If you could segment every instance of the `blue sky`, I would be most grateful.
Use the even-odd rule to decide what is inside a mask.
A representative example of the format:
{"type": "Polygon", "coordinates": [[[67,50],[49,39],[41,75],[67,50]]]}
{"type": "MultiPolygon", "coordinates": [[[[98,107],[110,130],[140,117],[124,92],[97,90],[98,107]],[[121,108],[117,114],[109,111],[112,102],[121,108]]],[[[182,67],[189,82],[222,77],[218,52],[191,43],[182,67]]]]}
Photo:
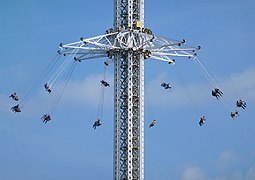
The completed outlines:
{"type": "MultiPolygon", "coordinates": [[[[198,58],[215,77],[217,84],[225,94],[221,100],[216,100],[210,95],[213,84],[205,78],[192,59],[178,59],[175,66],[171,66],[152,60],[145,61],[145,121],[146,125],[145,134],[145,179],[150,180],[164,180],[168,179],[193,180],[255,180],[255,144],[253,138],[255,134],[254,108],[255,104],[255,64],[254,60],[255,28],[255,0],[196,0],[192,1],[184,0],[145,0],[145,26],[151,28],[154,34],[174,39],[186,39],[189,45],[202,46],[202,50],[198,53],[198,58]],[[245,99],[248,105],[247,109],[240,111],[240,116],[233,120],[229,115],[230,111],[235,109],[235,101],[241,98],[245,99]],[[169,81],[173,87],[168,93],[160,87],[161,81],[169,81]],[[199,128],[198,122],[201,115],[207,115],[207,123],[199,128]],[[154,128],[147,128],[149,123],[155,118],[159,121],[154,128]]],[[[32,0],[0,0],[0,154],[0,179],[13,180],[94,179],[92,180],[112,179],[113,145],[113,88],[106,89],[106,94],[103,117],[103,125],[94,132],[92,125],[96,118],[98,109],[100,86],[99,82],[103,75],[103,60],[99,59],[77,64],[76,68],[65,92],[52,116],[53,120],[46,125],[42,123],[40,118],[49,107],[56,94],[48,95],[42,87],[38,88],[28,101],[20,114],[15,114],[10,111],[10,107],[16,104],[7,97],[15,90],[22,98],[29,90],[34,82],[38,82],[41,73],[46,70],[45,67],[57,50],[60,42],[66,43],[78,41],[80,37],[91,37],[102,34],[113,25],[113,1],[53,0],[36,1],[32,0]]],[[[109,67],[106,78],[112,85],[113,79],[113,66],[109,67]]]]}

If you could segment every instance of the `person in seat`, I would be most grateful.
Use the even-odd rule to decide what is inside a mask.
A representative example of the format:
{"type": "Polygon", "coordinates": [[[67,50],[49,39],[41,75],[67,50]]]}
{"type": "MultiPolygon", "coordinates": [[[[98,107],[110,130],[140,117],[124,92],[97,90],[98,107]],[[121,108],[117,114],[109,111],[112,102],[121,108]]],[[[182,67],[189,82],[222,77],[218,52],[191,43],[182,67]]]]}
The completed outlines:
{"type": "Polygon", "coordinates": [[[101,121],[102,120],[98,119],[94,122],[93,128],[96,129],[96,127],[98,127],[102,125],[101,121]]]}
{"type": "Polygon", "coordinates": [[[237,101],[236,104],[237,107],[241,107],[241,108],[245,109],[246,107],[247,106],[245,101],[241,99],[237,101]]]}
{"type": "Polygon", "coordinates": [[[19,98],[16,93],[15,91],[14,93],[9,96],[9,98],[11,98],[16,101],[20,100],[19,99],[19,98]]]}
{"type": "Polygon", "coordinates": [[[44,123],[46,123],[51,120],[51,116],[48,114],[44,114],[41,119],[42,119],[44,123]]]}
{"type": "Polygon", "coordinates": [[[206,121],[206,117],[204,116],[203,115],[200,119],[199,124],[200,126],[204,125],[206,121]]]}
{"type": "Polygon", "coordinates": [[[167,89],[171,89],[170,83],[166,83],[164,81],[161,85],[163,88],[167,89]]]}
{"type": "Polygon", "coordinates": [[[234,112],[233,110],[230,114],[232,118],[234,118],[238,116],[239,116],[238,111],[236,109],[234,112]]]}
{"type": "Polygon", "coordinates": [[[216,88],[212,90],[212,96],[216,97],[218,100],[221,96],[222,98],[223,93],[220,89],[216,88]]]}
{"type": "Polygon", "coordinates": [[[50,93],[53,91],[51,90],[49,85],[47,84],[49,83],[45,83],[44,86],[45,90],[50,93]]]}
{"type": "Polygon", "coordinates": [[[49,121],[51,120],[51,116],[48,114],[44,114],[41,118],[45,124],[49,121]]]}
{"type": "Polygon", "coordinates": [[[107,82],[103,80],[100,81],[102,86],[103,85],[106,87],[110,87],[110,84],[107,82]]]}
{"type": "Polygon", "coordinates": [[[224,95],[223,94],[223,92],[218,88],[216,88],[214,89],[216,93],[220,96],[224,95]]]}
{"type": "Polygon", "coordinates": [[[11,110],[16,113],[19,112],[21,112],[21,110],[19,106],[19,104],[17,104],[17,105],[12,107],[11,110]]]}
{"type": "Polygon", "coordinates": [[[154,120],[150,123],[149,128],[150,128],[154,126],[156,126],[154,125],[158,122],[155,120],[154,120]]]}

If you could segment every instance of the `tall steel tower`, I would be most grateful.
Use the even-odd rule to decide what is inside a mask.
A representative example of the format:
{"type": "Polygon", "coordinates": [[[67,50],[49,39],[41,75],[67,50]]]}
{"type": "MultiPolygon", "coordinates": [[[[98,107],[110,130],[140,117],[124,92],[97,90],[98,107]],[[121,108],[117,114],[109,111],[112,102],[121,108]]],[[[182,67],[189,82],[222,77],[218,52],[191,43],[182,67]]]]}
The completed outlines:
{"type": "Polygon", "coordinates": [[[174,58],[182,57],[195,58],[195,53],[200,47],[195,48],[190,46],[185,45],[185,40],[178,41],[162,38],[154,35],[150,29],[144,27],[144,0],[114,0],[114,28],[107,30],[105,34],[87,39],[81,38],[77,42],[66,44],[60,44],[60,49],[58,53],[66,56],[73,55],[75,60],[79,61],[109,57],[105,64],[114,63],[114,180],[144,180],[144,61],[149,58],[164,61],[174,65],[174,58]]]}

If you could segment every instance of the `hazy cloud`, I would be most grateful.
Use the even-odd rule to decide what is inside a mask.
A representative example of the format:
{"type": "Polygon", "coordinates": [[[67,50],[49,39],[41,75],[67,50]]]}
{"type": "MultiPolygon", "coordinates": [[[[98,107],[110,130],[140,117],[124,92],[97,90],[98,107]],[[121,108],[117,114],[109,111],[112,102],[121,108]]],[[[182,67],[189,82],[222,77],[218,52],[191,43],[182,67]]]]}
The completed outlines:
{"type": "MultiPolygon", "coordinates": [[[[150,79],[145,85],[145,104],[149,104],[154,107],[181,107],[194,105],[204,105],[210,103],[215,100],[211,96],[210,83],[196,82],[188,84],[183,84],[177,80],[170,82],[172,89],[168,90],[164,90],[160,85],[167,74],[163,73],[153,79],[150,79]]],[[[82,80],[70,81],[61,99],[60,103],[67,104],[98,107],[100,96],[102,94],[102,88],[100,80],[102,80],[103,74],[92,74],[82,80]]],[[[227,97],[244,98],[246,101],[255,99],[255,78],[250,78],[255,76],[255,69],[250,69],[243,72],[235,73],[228,77],[222,79],[222,89],[227,97]]],[[[43,90],[36,92],[34,96],[30,98],[27,104],[31,107],[28,109],[34,109],[38,106],[38,102],[48,105],[51,101],[58,96],[54,90],[50,96],[43,90]]],[[[113,74],[107,74],[106,79],[110,84],[111,88],[105,88],[104,95],[104,105],[109,107],[113,105],[113,90],[114,86],[113,81],[113,74]]],[[[4,100],[0,102],[2,104],[0,108],[3,111],[9,110],[10,103],[8,99],[3,94],[0,98],[4,100]]],[[[58,86],[64,83],[60,82],[58,86]]],[[[55,87],[56,90],[59,87],[55,87]]]]}
{"type": "Polygon", "coordinates": [[[230,150],[225,150],[219,154],[219,155],[216,166],[219,168],[209,173],[204,172],[203,168],[202,168],[198,166],[193,166],[187,167],[182,171],[181,176],[181,180],[254,180],[255,178],[255,167],[253,166],[247,167],[249,168],[244,168],[240,166],[240,161],[236,153],[230,150]]]}
{"type": "MultiPolygon", "coordinates": [[[[164,90],[160,85],[162,82],[162,76],[167,76],[164,74],[162,74],[157,77],[151,80],[146,84],[145,91],[145,97],[149,102],[155,106],[181,107],[193,104],[206,104],[211,103],[213,99],[211,95],[212,82],[205,82],[207,83],[200,82],[196,82],[188,84],[183,84],[177,81],[178,80],[170,82],[172,89],[168,90],[164,90]]],[[[219,84],[217,84],[224,93],[225,94],[222,99],[227,102],[231,101],[231,102],[243,97],[246,101],[255,99],[255,78],[250,78],[255,76],[255,69],[248,69],[247,71],[241,72],[231,74],[229,77],[221,78],[219,84]]]]}
{"type": "Polygon", "coordinates": [[[218,164],[220,168],[220,169],[225,170],[225,171],[233,166],[235,166],[237,162],[237,157],[234,152],[227,150],[225,151],[224,151],[219,155],[218,164]]]}
{"type": "Polygon", "coordinates": [[[194,166],[193,167],[189,167],[184,170],[181,176],[181,180],[208,180],[208,178],[204,173],[201,168],[194,166]]]}
{"type": "Polygon", "coordinates": [[[252,168],[249,168],[246,174],[246,180],[254,180],[255,178],[255,167],[250,167],[252,168]]]}
{"type": "Polygon", "coordinates": [[[249,69],[243,72],[235,73],[234,73],[229,77],[223,79],[222,86],[223,84],[224,90],[225,88],[227,93],[228,92],[230,96],[233,96],[238,95],[246,98],[251,100],[255,98],[255,78],[252,77],[255,77],[255,69],[249,69]]]}
{"type": "MultiPolygon", "coordinates": [[[[97,106],[99,102],[100,96],[101,94],[102,96],[102,87],[100,82],[102,79],[103,75],[101,74],[93,74],[80,81],[71,81],[68,86],[63,96],[63,102],[70,103],[80,104],[92,106],[97,106]]],[[[106,80],[110,85],[111,86],[104,89],[104,93],[105,105],[113,104],[113,86],[114,88],[113,81],[113,75],[109,74],[106,75],[106,80]]]]}

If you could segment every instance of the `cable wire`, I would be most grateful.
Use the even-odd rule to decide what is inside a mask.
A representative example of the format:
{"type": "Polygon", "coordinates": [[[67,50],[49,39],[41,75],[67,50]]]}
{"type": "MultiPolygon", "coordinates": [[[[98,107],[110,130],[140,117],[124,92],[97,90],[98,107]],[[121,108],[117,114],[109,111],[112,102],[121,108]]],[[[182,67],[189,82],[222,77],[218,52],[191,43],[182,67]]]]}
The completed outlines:
{"type": "Polygon", "coordinates": [[[186,88],[183,82],[183,79],[180,72],[179,67],[178,69],[177,65],[175,65],[174,68],[176,72],[178,79],[186,94],[188,98],[192,104],[194,109],[198,116],[200,116],[200,113],[196,104],[195,103],[195,102],[191,93],[188,89],[189,88],[186,88]]]}
{"type": "Polygon", "coordinates": [[[58,104],[66,88],[68,83],[75,68],[77,64],[77,61],[74,61],[69,71],[66,76],[66,80],[63,85],[59,95],[55,102],[54,102],[50,108],[49,112],[51,113],[48,113],[52,115],[54,112],[56,108],[56,107],[58,104]]]}

